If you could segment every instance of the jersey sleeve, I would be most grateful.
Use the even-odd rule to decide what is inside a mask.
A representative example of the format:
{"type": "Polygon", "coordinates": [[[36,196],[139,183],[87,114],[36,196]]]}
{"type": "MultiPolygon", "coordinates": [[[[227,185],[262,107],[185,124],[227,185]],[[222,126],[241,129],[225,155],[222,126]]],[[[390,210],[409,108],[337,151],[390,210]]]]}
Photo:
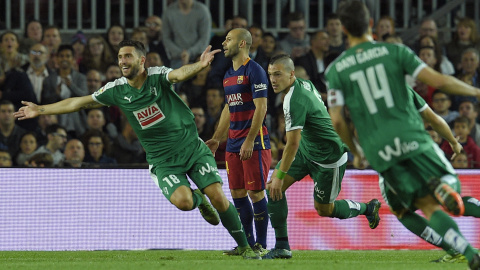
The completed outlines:
{"type": "Polygon", "coordinates": [[[402,45],[398,45],[398,59],[406,73],[416,78],[418,74],[421,70],[427,66],[411,49],[406,46],[402,45]]]}
{"type": "Polygon", "coordinates": [[[147,69],[147,74],[150,75],[157,75],[159,76],[159,80],[161,84],[171,84],[173,83],[168,80],[168,74],[174,69],[163,66],[159,67],[158,66],[156,67],[151,67],[147,69]]]}
{"type": "Polygon", "coordinates": [[[252,95],[253,99],[260,98],[267,98],[268,88],[268,84],[269,84],[267,76],[264,70],[258,65],[256,65],[252,63],[248,76],[249,76],[249,80],[251,87],[252,95]]]}
{"type": "Polygon", "coordinates": [[[293,97],[294,91],[290,90],[290,93],[286,95],[284,100],[283,107],[285,122],[285,128],[287,132],[292,130],[303,129],[306,119],[307,112],[307,108],[306,104],[300,104],[303,100],[299,100],[297,96],[293,97]]]}
{"type": "MultiPolygon", "coordinates": [[[[115,105],[114,100],[114,91],[113,89],[115,85],[115,82],[109,82],[98,90],[96,91],[92,94],[92,98],[96,101],[104,105],[108,106],[115,105]]],[[[126,78],[121,78],[124,79],[126,78]]]]}
{"type": "Polygon", "coordinates": [[[415,91],[413,89],[409,88],[409,92],[410,90],[413,98],[413,102],[415,106],[416,109],[420,112],[422,112],[429,107],[425,100],[415,91]]]}
{"type": "Polygon", "coordinates": [[[329,107],[343,106],[345,105],[344,100],[341,84],[341,83],[338,77],[338,73],[334,70],[335,68],[330,65],[325,74],[326,79],[327,91],[327,102],[329,107]]]}

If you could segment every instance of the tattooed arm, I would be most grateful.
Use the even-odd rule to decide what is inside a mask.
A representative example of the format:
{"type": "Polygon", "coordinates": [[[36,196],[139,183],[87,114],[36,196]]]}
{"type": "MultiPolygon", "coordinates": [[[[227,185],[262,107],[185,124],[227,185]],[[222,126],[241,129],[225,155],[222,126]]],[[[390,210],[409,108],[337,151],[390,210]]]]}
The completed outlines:
{"type": "Polygon", "coordinates": [[[22,101],[23,106],[18,111],[14,113],[14,116],[20,120],[34,118],[40,115],[62,114],[69,113],[77,111],[81,109],[85,109],[98,108],[104,106],[93,99],[91,95],[87,96],[70,98],[54,103],[46,105],[38,105],[31,102],[22,101]]]}
{"type": "Polygon", "coordinates": [[[202,54],[199,61],[195,63],[186,65],[172,71],[168,75],[168,80],[173,83],[184,81],[192,77],[205,68],[210,65],[214,58],[214,54],[215,54],[221,51],[218,49],[210,52],[211,46],[208,46],[202,54]]]}

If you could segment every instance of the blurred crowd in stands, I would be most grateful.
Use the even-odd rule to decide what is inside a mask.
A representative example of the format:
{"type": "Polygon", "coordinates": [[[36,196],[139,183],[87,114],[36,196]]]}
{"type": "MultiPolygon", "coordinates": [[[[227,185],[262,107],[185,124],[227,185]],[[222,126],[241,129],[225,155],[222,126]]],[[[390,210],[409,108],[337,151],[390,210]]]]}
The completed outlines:
{"type": "MultiPolygon", "coordinates": [[[[288,33],[282,37],[265,31],[261,27],[239,15],[225,21],[225,32],[213,34],[210,10],[201,2],[190,0],[171,3],[160,17],[155,15],[145,19],[138,28],[128,30],[118,24],[113,24],[104,35],[85,35],[81,30],[65,40],[60,28],[53,25],[43,25],[37,20],[28,21],[23,37],[7,29],[0,32],[0,167],[75,167],[79,168],[146,167],[145,153],[134,132],[121,111],[115,107],[106,107],[57,116],[42,116],[34,120],[17,121],[12,114],[22,106],[21,101],[29,101],[39,104],[47,104],[71,97],[92,94],[104,85],[122,76],[121,70],[117,64],[118,43],[126,38],[143,42],[147,50],[145,67],[164,66],[176,68],[195,61],[209,44],[215,49],[221,49],[227,32],[234,28],[247,28],[253,36],[249,56],[267,71],[270,58],[279,53],[287,53],[293,58],[296,66],[295,73],[297,77],[311,80],[325,100],[326,88],[323,73],[328,64],[349,47],[343,34],[339,17],[334,13],[326,15],[325,28],[308,34],[303,12],[295,12],[288,15],[287,21],[288,33]]],[[[439,40],[436,22],[427,17],[421,21],[417,40],[402,41],[395,31],[395,20],[387,15],[376,22],[373,31],[377,42],[402,43],[411,48],[427,65],[445,74],[453,75],[465,82],[480,88],[479,64],[480,34],[473,20],[467,17],[458,19],[450,42],[443,44],[439,40]]],[[[464,148],[464,153],[451,161],[455,168],[480,168],[480,136],[479,107],[477,99],[447,95],[408,76],[407,81],[414,90],[422,96],[434,111],[445,119],[464,148]]],[[[232,62],[221,53],[216,55],[212,65],[188,81],[175,85],[175,91],[192,110],[200,137],[205,141],[211,138],[224,105],[223,77],[232,62]]],[[[282,95],[275,95],[270,86],[268,110],[266,120],[272,143],[272,166],[276,165],[285,144],[285,127],[282,105],[282,95]]],[[[453,154],[447,143],[432,128],[426,125],[426,130],[444,151],[448,158],[453,154]]],[[[224,163],[224,144],[215,155],[220,168],[224,163]]]]}

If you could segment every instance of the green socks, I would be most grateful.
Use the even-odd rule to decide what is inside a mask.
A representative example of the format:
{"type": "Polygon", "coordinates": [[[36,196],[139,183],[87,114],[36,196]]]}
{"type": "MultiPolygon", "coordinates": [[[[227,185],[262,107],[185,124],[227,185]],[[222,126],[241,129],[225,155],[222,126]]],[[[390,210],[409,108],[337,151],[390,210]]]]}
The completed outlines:
{"type": "Polygon", "coordinates": [[[222,213],[218,213],[221,221],[223,225],[234,239],[239,247],[244,247],[248,246],[247,239],[241,223],[239,217],[238,213],[234,205],[230,202],[229,207],[226,212],[222,213]]]}
{"type": "Polygon", "coordinates": [[[365,203],[354,202],[354,201],[346,199],[347,200],[338,200],[334,202],[334,207],[333,212],[331,217],[333,217],[341,219],[345,219],[352,218],[365,213],[367,206],[365,203]]]}

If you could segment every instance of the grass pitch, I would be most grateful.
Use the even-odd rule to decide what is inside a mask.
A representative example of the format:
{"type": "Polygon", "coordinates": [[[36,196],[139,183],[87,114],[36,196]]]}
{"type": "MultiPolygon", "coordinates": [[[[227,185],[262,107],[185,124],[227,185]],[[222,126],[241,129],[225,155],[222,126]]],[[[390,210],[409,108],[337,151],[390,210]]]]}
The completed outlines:
{"type": "Polygon", "coordinates": [[[0,269],[47,269],[51,270],[62,269],[113,269],[144,270],[148,269],[197,270],[210,270],[214,269],[231,270],[251,270],[255,269],[262,270],[282,270],[286,269],[313,270],[335,270],[352,269],[361,270],[390,269],[394,270],[435,269],[468,269],[467,263],[429,263],[445,254],[441,251],[429,251],[417,250],[413,251],[401,250],[375,251],[293,251],[293,258],[288,260],[245,260],[237,256],[225,256],[219,251],[150,250],[148,251],[65,251],[61,252],[53,251],[38,252],[34,251],[6,251],[0,252],[0,269]]]}

